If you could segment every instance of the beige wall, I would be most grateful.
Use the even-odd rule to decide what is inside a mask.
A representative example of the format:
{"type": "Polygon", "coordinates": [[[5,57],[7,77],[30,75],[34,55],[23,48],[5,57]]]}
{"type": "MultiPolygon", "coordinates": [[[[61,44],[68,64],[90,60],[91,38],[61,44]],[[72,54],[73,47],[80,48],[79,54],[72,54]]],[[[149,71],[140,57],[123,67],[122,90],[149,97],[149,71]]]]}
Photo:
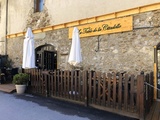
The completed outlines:
{"type": "Polygon", "coordinates": [[[9,0],[8,13],[8,34],[10,34],[24,31],[24,30],[26,26],[26,20],[29,12],[33,7],[33,0],[9,0]]]}
{"type": "MultiPolygon", "coordinates": [[[[74,21],[76,20],[88,18],[105,14],[123,10],[136,7],[159,2],[159,0],[143,0],[134,2],[136,1],[134,0],[122,0],[111,1],[103,0],[72,0],[44,0],[45,2],[45,7],[47,8],[48,12],[49,15],[51,19],[50,21],[51,25],[59,24],[74,21]]],[[[8,21],[9,25],[8,30],[8,34],[10,34],[24,31],[26,27],[27,18],[29,15],[30,11],[33,11],[33,0],[9,0],[9,17],[8,21]]],[[[4,0],[0,0],[2,1],[4,0]]]]}
{"type": "Polygon", "coordinates": [[[7,54],[5,48],[6,50],[7,44],[6,46],[7,41],[6,36],[6,30],[7,30],[7,33],[10,34],[18,32],[22,32],[24,29],[26,25],[25,22],[26,24],[26,18],[29,10],[32,8],[33,0],[8,0],[8,16],[7,19],[8,19],[7,23],[8,28],[6,29],[6,3],[7,0],[0,0],[1,8],[0,7],[1,11],[1,12],[0,16],[1,14],[0,25],[0,54],[7,54]]]}
{"type": "Polygon", "coordinates": [[[81,19],[88,18],[92,17],[106,14],[124,10],[137,7],[155,3],[160,2],[159,0],[136,0],[138,1],[132,0],[46,0],[45,6],[46,5],[48,9],[48,10],[51,15],[53,24],[58,24],[73,21],[81,19]]]}
{"type": "Polygon", "coordinates": [[[0,54],[4,54],[4,46],[6,39],[5,40],[6,28],[6,1],[2,0],[0,0],[1,8],[1,13],[0,26],[1,30],[0,28],[0,54]]]}

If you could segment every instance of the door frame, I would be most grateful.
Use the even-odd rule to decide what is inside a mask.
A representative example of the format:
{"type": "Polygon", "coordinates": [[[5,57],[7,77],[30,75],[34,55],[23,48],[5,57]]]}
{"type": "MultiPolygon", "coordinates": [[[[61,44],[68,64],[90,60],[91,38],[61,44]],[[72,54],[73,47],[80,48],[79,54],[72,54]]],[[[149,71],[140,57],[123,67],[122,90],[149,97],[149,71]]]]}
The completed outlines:
{"type": "Polygon", "coordinates": [[[153,82],[154,86],[155,87],[154,89],[154,98],[156,101],[157,97],[157,89],[156,90],[155,88],[158,88],[157,87],[157,72],[158,66],[157,68],[158,63],[157,56],[157,46],[159,45],[155,46],[154,47],[154,84],[153,82]]]}
{"type": "MultiPolygon", "coordinates": [[[[155,46],[154,47],[154,88],[155,86],[154,91],[154,97],[155,101],[156,99],[160,99],[160,98],[158,98],[158,93],[156,88],[158,87],[157,83],[158,85],[158,52],[156,51],[160,50],[160,43],[159,43],[155,46]]],[[[160,64],[160,63],[159,62],[159,64],[160,64]]]]}

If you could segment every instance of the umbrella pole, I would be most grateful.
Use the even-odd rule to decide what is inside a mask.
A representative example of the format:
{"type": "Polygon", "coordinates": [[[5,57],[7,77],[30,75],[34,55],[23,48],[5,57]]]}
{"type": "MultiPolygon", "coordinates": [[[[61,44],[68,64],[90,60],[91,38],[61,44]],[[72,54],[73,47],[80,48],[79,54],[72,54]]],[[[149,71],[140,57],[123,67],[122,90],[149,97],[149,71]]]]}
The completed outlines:
{"type": "Polygon", "coordinates": [[[71,66],[72,70],[76,70],[77,67],[73,65],[71,66]]]}

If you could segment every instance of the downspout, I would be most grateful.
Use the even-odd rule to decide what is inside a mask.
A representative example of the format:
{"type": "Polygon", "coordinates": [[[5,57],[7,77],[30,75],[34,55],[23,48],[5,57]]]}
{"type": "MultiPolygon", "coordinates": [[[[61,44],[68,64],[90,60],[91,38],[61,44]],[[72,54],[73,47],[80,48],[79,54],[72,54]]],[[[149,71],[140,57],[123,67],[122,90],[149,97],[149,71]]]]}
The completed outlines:
{"type": "Polygon", "coordinates": [[[8,27],[8,0],[6,0],[6,18],[5,31],[5,35],[4,48],[4,54],[7,55],[7,41],[8,27]]]}

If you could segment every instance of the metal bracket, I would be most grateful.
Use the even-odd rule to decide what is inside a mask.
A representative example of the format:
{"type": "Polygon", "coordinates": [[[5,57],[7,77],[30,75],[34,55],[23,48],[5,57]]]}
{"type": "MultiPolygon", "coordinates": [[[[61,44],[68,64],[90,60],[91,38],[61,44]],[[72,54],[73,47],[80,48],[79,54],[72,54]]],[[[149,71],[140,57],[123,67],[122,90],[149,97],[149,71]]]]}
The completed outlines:
{"type": "Polygon", "coordinates": [[[97,50],[94,51],[97,52],[99,51],[100,44],[100,40],[103,38],[100,39],[100,34],[97,38],[98,42],[97,50]]]}

